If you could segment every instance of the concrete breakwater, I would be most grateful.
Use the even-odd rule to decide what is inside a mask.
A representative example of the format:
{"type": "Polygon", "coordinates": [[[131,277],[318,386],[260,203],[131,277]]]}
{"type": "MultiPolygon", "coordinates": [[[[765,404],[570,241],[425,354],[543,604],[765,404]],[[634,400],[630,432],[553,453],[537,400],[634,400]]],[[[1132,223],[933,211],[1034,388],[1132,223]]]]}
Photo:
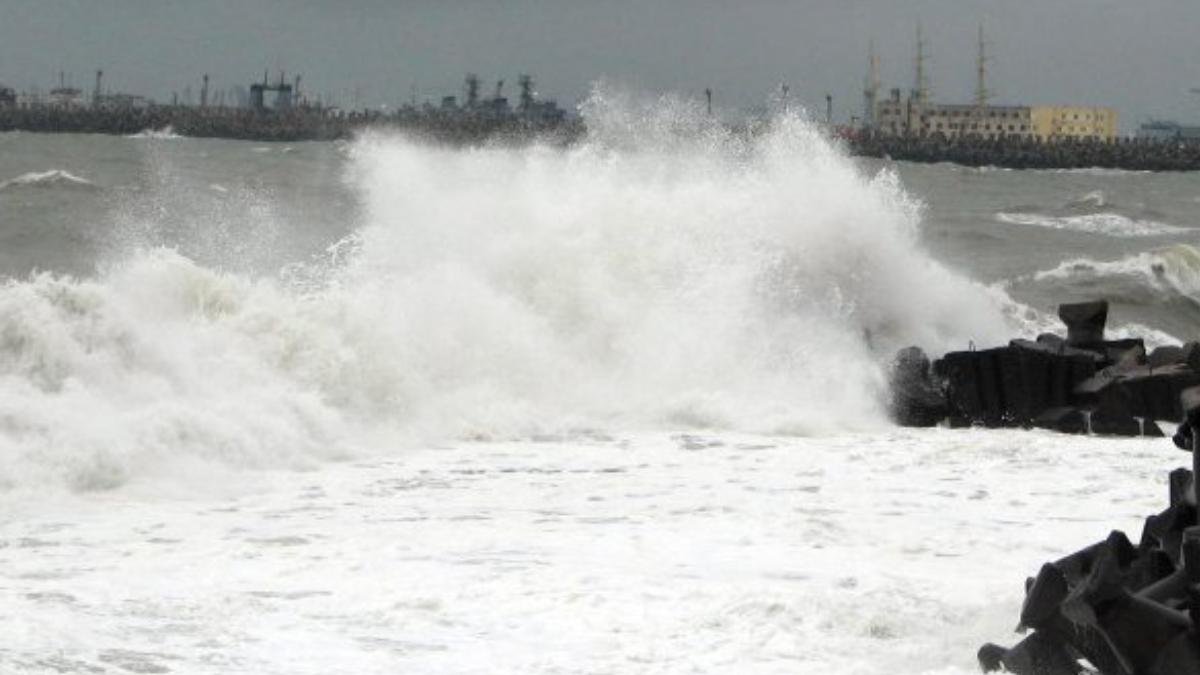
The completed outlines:
{"type": "Polygon", "coordinates": [[[1193,675],[1200,672],[1200,528],[1197,516],[1200,490],[1200,343],[1160,347],[1147,354],[1142,339],[1104,339],[1109,304],[1100,301],[1060,305],[1059,316],[1067,326],[1067,335],[1042,334],[1034,341],[1015,339],[1006,347],[948,353],[932,365],[918,348],[903,349],[893,366],[893,414],[900,424],[926,427],[946,420],[952,426],[1033,426],[1070,433],[1129,436],[1163,436],[1159,422],[1180,422],[1172,440],[1177,447],[1191,454],[1192,469],[1180,468],[1169,474],[1169,507],[1148,517],[1136,546],[1123,532],[1113,531],[1106,539],[1046,564],[1026,584],[1018,631],[1028,634],[1011,648],[989,643],[978,650],[978,660],[984,672],[1001,671],[1022,675],[1193,675]]]}
{"type": "Polygon", "coordinates": [[[314,141],[346,139],[363,130],[371,128],[398,129],[450,143],[472,143],[495,138],[545,138],[568,142],[581,135],[582,125],[574,120],[532,119],[516,115],[491,115],[437,110],[402,110],[390,114],[372,111],[350,112],[300,108],[282,112],[265,113],[243,108],[201,108],[182,106],[152,106],[144,108],[109,110],[54,108],[50,107],[0,108],[0,131],[23,131],[47,133],[83,133],[127,135],[168,128],[180,136],[276,142],[314,141]]]}
{"type": "MultiPolygon", "coordinates": [[[[0,131],[23,131],[47,133],[85,133],[127,135],[168,128],[180,136],[278,142],[345,139],[368,128],[395,129],[454,144],[468,144],[497,139],[521,140],[537,137],[566,145],[585,135],[585,122],[577,117],[541,117],[435,108],[405,108],[394,112],[366,111],[351,112],[304,108],[268,113],[245,108],[166,106],[140,108],[114,109],[35,107],[0,107],[0,131]]],[[[1016,169],[1054,169],[1105,168],[1139,171],[1200,171],[1200,144],[1125,140],[1113,142],[1073,140],[1049,143],[1017,138],[992,140],[901,137],[852,133],[843,135],[849,152],[854,155],[923,163],[947,162],[967,166],[992,166],[1016,169]]]]}
{"type": "Polygon", "coordinates": [[[905,137],[862,134],[850,136],[847,140],[851,152],[857,155],[923,163],[947,162],[972,167],[991,166],[1016,169],[1062,169],[1103,168],[1136,171],[1200,171],[1200,145],[1126,139],[1111,142],[1096,140],[1068,140],[1049,142],[1015,138],[990,140],[974,139],[948,139],[937,137],[905,137]]]}

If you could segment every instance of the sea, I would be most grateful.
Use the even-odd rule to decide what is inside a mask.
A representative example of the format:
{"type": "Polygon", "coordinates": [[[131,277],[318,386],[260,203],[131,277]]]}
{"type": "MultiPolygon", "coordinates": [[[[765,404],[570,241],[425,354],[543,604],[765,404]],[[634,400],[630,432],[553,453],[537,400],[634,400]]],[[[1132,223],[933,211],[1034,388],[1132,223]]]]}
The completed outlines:
{"type": "Polygon", "coordinates": [[[1166,472],[1189,461],[1166,440],[1077,437],[1038,431],[895,427],[886,416],[886,368],[896,349],[917,344],[933,355],[1059,331],[1058,303],[1098,298],[1110,300],[1109,334],[1169,345],[1200,337],[1200,176],[1095,170],[1021,171],[855,159],[801,115],[780,113],[747,131],[730,131],[690,104],[597,96],[584,105],[589,134],[571,147],[537,143],[451,148],[380,130],[338,143],[272,143],[182,138],[164,129],[132,137],[0,133],[0,673],[442,674],[763,673],[863,675],[975,673],[981,643],[1013,644],[1025,579],[1049,561],[1124,529],[1136,540],[1144,517],[1167,506],[1166,472]]]}

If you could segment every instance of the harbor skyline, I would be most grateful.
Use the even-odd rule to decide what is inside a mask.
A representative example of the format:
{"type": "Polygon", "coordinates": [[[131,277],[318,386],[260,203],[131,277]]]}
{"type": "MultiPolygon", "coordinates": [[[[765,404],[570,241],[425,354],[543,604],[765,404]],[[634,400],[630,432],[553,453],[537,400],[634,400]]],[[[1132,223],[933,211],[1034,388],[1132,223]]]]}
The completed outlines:
{"type": "Polygon", "coordinates": [[[757,109],[781,85],[787,85],[793,103],[823,113],[826,93],[833,95],[835,120],[846,121],[859,113],[868,42],[874,41],[884,87],[912,88],[915,26],[922,23],[929,50],[928,73],[934,99],[969,103],[974,92],[976,29],[983,22],[989,38],[989,83],[995,103],[1064,103],[1112,106],[1121,111],[1121,131],[1127,133],[1148,119],[1199,119],[1200,62],[1191,47],[1191,29],[1200,19],[1200,8],[1166,0],[1136,7],[1112,1],[1060,0],[1042,3],[923,0],[898,7],[880,1],[780,3],[763,1],[735,7],[716,2],[592,3],[389,3],[366,1],[337,5],[269,0],[248,8],[232,2],[174,3],[4,2],[0,30],[0,83],[21,90],[57,86],[60,71],[86,91],[96,68],[104,70],[108,87],[165,101],[200,87],[201,74],[210,73],[215,90],[248,85],[261,71],[302,73],[308,93],[333,98],[346,108],[389,106],[436,99],[459,89],[463,72],[478,72],[487,84],[516,72],[538,72],[539,92],[569,107],[586,96],[591,82],[603,78],[634,90],[679,92],[700,98],[711,87],[716,109],[733,113],[757,109]]]}

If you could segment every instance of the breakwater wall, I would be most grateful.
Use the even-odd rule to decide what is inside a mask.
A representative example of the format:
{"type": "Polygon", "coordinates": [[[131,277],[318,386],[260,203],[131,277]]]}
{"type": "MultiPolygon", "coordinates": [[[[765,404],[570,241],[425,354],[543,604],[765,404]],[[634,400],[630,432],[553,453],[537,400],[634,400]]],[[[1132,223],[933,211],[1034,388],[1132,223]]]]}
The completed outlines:
{"type": "Polygon", "coordinates": [[[1185,144],[1134,139],[1107,141],[1073,139],[1050,142],[1014,138],[993,140],[902,137],[862,134],[847,136],[848,149],[855,155],[924,163],[948,162],[971,167],[991,166],[1016,169],[1062,169],[1103,168],[1136,171],[1200,171],[1200,144],[1185,144]]]}
{"type": "MultiPolygon", "coordinates": [[[[406,108],[387,113],[376,111],[336,111],[301,107],[283,112],[264,112],[241,108],[201,108],[186,106],[154,106],[126,109],[60,108],[46,106],[0,108],[0,131],[129,135],[168,128],[181,136],[277,142],[316,141],[345,139],[369,128],[395,129],[447,143],[468,144],[497,139],[523,140],[537,138],[567,145],[585,134],[584,122],[576,117],[539,118],[512,114],[493,114],[431,108],[406,108]]],[[[842,136],[851,155],[923,163],[951,163],[974,167],[991,166],[1016,169],[1059,169],[1104,168],[1138,171],[1200,171],[1200,145],[1126,139],[1111,142],[1079,140],[1044,142],[1022,139],[991,140],[900,137],[848,132],[842,136]]]]}
{"type": "Polygon", "coordinates": [[[283,112],[262,112],[239,108],[201,108],[182,106],[152,106],[144,108],[109,110],[56,108],[48,107],[0,108],[0,131],[22,131],[46,133],[81,133],[131,135],[146,131],[168,129],[181,136],[277,142],[344,140],[365,129],[377,128],[402,130],[444,142],[468,144],[498,138],[522,139],[535,137],[570,142],[582,133],[582,124],[572,119],[533,119],[517,115],[490,115],[438,110],[406,109],[390,113],[370,111],[351,112],[301,108],[283,112]]]}

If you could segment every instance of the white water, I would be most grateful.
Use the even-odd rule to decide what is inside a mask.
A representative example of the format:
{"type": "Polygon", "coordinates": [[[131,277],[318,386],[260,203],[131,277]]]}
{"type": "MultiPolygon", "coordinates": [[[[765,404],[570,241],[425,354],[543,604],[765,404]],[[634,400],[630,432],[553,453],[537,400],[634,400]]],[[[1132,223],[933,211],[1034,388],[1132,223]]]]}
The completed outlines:
{"type": "Polygon", "coordinates": [[[1146,304],[1184,298],[1200,303],[1200,250],[1191,245],[1177,244],[1135,254],[1116,260],[1100,261],[1083,258],[1064,261],[1053,269],[1037,273],[1034,277],[1037,281],[1053,280],[1069,284],[1090,284],[1094,286],[1104,285],[1127,297],[1133,292],[1141,295],[1135,299],[1146,304]]]}
{"type": "Polygon", "coordinates": [[[146,129],[137,133],[126,136],[127,138],[138,139],[163,140],[173,140],[185,138],[177,134],[172,126],[168,125],[160,129],[146,129]]]}
{"type": "Polygon", "coordinates": [[[0,286],[0,485],[10,488],[64,484],[75,489],[110,488],[141,476],[185,476],[205,465],[245,468],[310,466],[325,459],[457,439],[523,438],[574,429],[709,429],[809,435],[883,427],[881,365],[897,346],[915,343],[934,351],[1004,338],[1002,296],[950,274],[919,249],[914,236],[919,210],[888,173],[866,178],[804,122],[784,117],[752,140],[709,126],[702,115],[670,106],[646,108],[597,100],[591,141],[566,151],[544,147],[449,150],[389,137],[366,137],[353,145],[348,179],[362,197],[361,229],[326,260],[282,275],[235,273],[200,266],[171,251],[151,248],[130,252],[91,280],[38,276],[0,286]]]}
{"type": "Polygon", "coordinates": [[[881,365],[896,346],[916,342],[932,350],[998,342],[1045,318],[936,265],[915,242],[920,210],[889,175],[864,176],[800,120],[785,119],[750,141],[713,129],[683,103],[649,108],[600,96],[593,103],[591,141],[567,151],[545,148],[451,151],[384,136],[354,143],[346,177],[362,199],[354,235],[331,246],[325,259],[255,273],[241,256],[207,267],[154,244],[155,226],[212,237],[194,223],[152,223],[127,230],[143,239],[86,280],[41,275],[0,285],[0,607],[0,672],[353,673],[974,673],[974,651],[984,641],[1011,642],[1024,578],[1042,563],[1124,527],[1135,537],[1141,517],[1163,506],[1165,473],[1178,459],[1161,441],[1075,438],[1039,433],[891,429],[881,417],[881,365]]]}
{"type": "Polygon", "coordinates": [[[1180,458],[1163,440],[1120,440],[1059,436],[1039,431],[897,431],[822,439],[766,438],[726,433],[683,436],[645,434],[514,443],[467,444],[302,473],[269,473],[255,477],[253,491],[226,500],[86,494],[53,504],[41,498],[12,505],[0,529],[0,672],[166,672],[219,675],[661,673],[967,675],[978,672],[974,653],[984,641],[1012,644],[1025,579],[1045,562],[1103,538],[1115,527],[1138,539],[1142,517],[1166,506],[1165,474],[1180,458]]]}
{"type": "Polygon", "coordinates": [[[85,189],[96,189],[96,185],[88,179],[74,175],[67,171],[59,169],[52,169],[40,172],[28,172],[11,179],[0,182],[0,190],[9,190],[17,188],[54,188],[71,187],[85,189]]]}
{"type": "Polygon", "coordinates": [[[1002,212],[996,214],[996,221],[1013,224],[1058,229],[1122,238],[1163,236],[1187,232],[1187,228],[1182,228],[1151,220],[1135,219],[1116,213],[1099,213],[1069,216],[1052,216],[1034,213],[1010,213],[1002,212]]]}

